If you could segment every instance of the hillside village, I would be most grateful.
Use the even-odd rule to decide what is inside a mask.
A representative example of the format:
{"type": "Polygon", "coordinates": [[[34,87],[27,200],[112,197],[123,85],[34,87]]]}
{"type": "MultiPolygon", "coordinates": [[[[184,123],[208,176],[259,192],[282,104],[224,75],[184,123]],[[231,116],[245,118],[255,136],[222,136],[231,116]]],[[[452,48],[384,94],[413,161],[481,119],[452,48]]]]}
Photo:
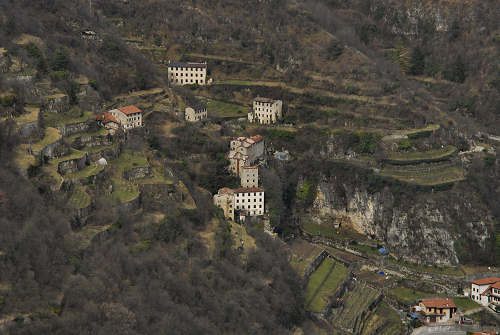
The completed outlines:
{"type": "MultiPolygon", "coordinates": [[[[200,241],[213,263],[225,242],[246,268],[263,261],[252,258],[253,252],[275,244],[286,250],[283,258],[300,280],[306,322],[292,331],[297,334],[402,334],[421,327],[443,325],[480,334],[500,329],[500,270],[491,259],[490,235],[497,239],[494,215],[479,199],[486,192],[470,186],[486,168],[498,169],[498,135],[461,128],[460,106],[449,113],[440,90],[455,90],[457,83],[416,74],[383,86],[371,80],[377,75],[366,55],[345,44],[325,74],[318,69],[300,73],[302,79],[290,78],[278,66],[268,67],[249,54],[209,49],[203,53],[168,45],[168,38],[136,36],[118,19],[122,42],[146,58],[164,76],[162,84],[103,97],[94,78],[64,70],[54,70],[53,79],[40,79],[37,67],[23,64],[21,57],[0,45],[0,73],[5,77],[0,96],[0,123],[11,125],[20,139],[13,151],[14,169],[42,193],[58,199],[71,222],[75,255],[89,253],[123,227],[124,218],[137,218],[129,248],[131,257],[154,248],[154,237],[147,231],[174,222],[162,238],[173,242],[182,229],[172,217],[188,219],[198,224],[188,229],[200,241]],[[416,86],[411,96],[397,85],[416,86]],[[200,213],[206,210],[216,214],[207,221],[200,213]],[[119,220],[106,220],[116,211],[119,220]],[[351,72],[342,70],[347,63],[351,72]]],[[[19,308],[0,315],[0,327],[26,323],[44,313],[55,314],[67,303],[62,294],[51,294],[51,311],[44,307],[19,308]]],[[[24,33],[15,39],[15,47],[36,54],[47,47],[38,37],[24,33]]],[[[97,31],[79,29],[79,37],[87,47],[105,43],[97,31]]],[[[0,307],[10,295],[13,284],[0,278],[0,307]]],[[[316,42],[332,36],[323,30],[315,32],[316,42]]],[[[0,191],[0,209],[10,202],[7,195],[0,191]]],[[[187,254],[178,256],[190,259],[191,243],[185,242],[187,254]]],[[[133,286],[128,277],[119,283],[125,287],[133,286]]],[[[271,280],[259,286],[274,288],[271,280]]]]}

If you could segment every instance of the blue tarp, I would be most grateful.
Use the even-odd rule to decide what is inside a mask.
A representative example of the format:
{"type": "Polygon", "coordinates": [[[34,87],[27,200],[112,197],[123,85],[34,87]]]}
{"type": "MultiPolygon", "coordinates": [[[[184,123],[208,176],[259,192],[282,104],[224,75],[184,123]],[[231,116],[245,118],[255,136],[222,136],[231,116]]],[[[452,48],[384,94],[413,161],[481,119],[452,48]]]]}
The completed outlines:
{"type": "Polygon", "coordinates": [[[387,254],[387,250],[383,247],[379,249],[380,254],[385,255],[387,254]]]}
{"type": "Polygon", "coordinates": [[[378,274],[384,275],[386,274],[382,271],[381,271],[377,273],[380,273],[378,274]]]}
{"type": "Polygon", "coordinates": [[[413,319],[418,319],[418,316],[416,314],[410,313],[410,318],[413,319]]]}

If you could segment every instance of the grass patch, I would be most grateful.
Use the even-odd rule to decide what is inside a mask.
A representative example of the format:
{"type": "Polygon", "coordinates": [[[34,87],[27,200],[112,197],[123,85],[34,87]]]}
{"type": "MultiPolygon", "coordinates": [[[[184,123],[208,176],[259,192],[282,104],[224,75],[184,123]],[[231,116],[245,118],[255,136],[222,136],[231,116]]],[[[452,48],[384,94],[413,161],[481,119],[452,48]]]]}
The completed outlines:
{"type": "Polygon", "coordinates": [[[96,175],[103,170],[104,170],[104,166],[94,163],[81,170],[71,174],[67,174],[66,177],[71,179],[78,180],[84,179],[89,177],[92,176],[96,175]]]}
{"type": "Polygon", "coordinates": [[[66,112],[62,113],[44,113],[44,121],[47,126],[52,127],[62,126],[67,124],[71,124],[75,123],[84,122],[94,117],[93,113],[86,111],[87,112],[82,111],[78,108],[75,107],[66,112]]]}
{"type": "Polygon", "coordinates": [[[321,312],[325,309],[329,302],[329,296],[333,295],[340,284],[348,275],[348,269],[339,263],[335,263],[332,259],[326,258],[314,273],[310,277],[306,289],[305,296],[307,309],[313,312],[321,312]]]}
{"type": "Polygon", "coordinates": [[[107,129],[103,128],[98,128],[100,129],[94,132],[91,132],[83,134],[80,134],[82,133],[72,135],[66,138],[67,142],[71,144],[77,139],[81,137],[100,136],[105,136],[109,134],[109,132],[107,129]]]}
{"type": "Polygon", "coordinates": [[[391,153],[388,155],[388,159],[393,162],[416,163],[423,161],[430,161],[441,160],[447,158],[456,152],[458,150],[453,146],[445,146],[447,147],[427,151],[423,152],[403,152],[391,153]]]}
{"type": "Polygon", "coordinates": [[[462,169],[447,163],[449,164],[423,164],[416,166],[386,166],[380,173],[380,175],[393,178],[403,182],[425,186],[433,186],[452,183],[466,179],[465,178],[465,171],[462,169]]]}
{"type": "Polygon", "coordinates": [[[209,100],[207,103],[207,111],[209,115],[217,115],[220,117],[246,117],[249,111],[250,111],[250,107],[237,104],[233,103],[229,103],[217,100],[209,100]]]}
{"type": "Polygon", "coordinates": [[[33,151],[38,152],[42,151],[46,146],[59,140],[62,136],[59,130],[55,128],[51,127],[47,127],[45,130],[45,135],[43,139],[39,142],[35,143],[32,144],[31,147],[33,151]]]}
{"type": "Polygon", "coordinates": [[[384,302],[381,302],[377,307],[374,312],[370,313],[369,314],[364,324],[363,334],[374,334],[383,335],[404,334],[405,329],[397,312],[396,312],[388,305],[384,302]]]}
{"type": "Polygon", "coordinates": [[[31,165],[35,165],[36,161],[35,157],[32,155],[28,153],[28,145],[26,144],[22,144],[15,148],[15,162],[18,167],[22,169],[27,170],[31,165]]]}
{"type": "Polygon", "coordinates": [[[68,205],[72,208],[77,209],[85,208],[89,206],[91,202],[91,198],[89,194],[87,193],[86,188],[80,186],[79,188],[77,185],[73,191],[70,196],[68,201],[68,205]]]}
{"type": "Polygon", "coordinates": [[[478,304],[469,298],[453,298],[454,302],[456,305],[460,310],[465,312],[466,311],[467,311],[482,307],[478,304]]]}
{"type": "Polygon", "coordinates": [[[406,287],[400,286],[389,290],[389,292],[388,293],[396,298],[396,299],[405,304],[411,304],[417,300],[424,298],[429,297],[435,296],[435,294],[421,291],[408,288],[406,287]]]}
{"type": "Polygon", "coordinates": [[[333,227],[328,225],[312,223],[313,222],[304,222],[301,226],[304,231],[309,234],[313,235],[317,235],[329,238],[336,238],[339,236],[335,232],[333,227]]]}
{"type": "Polygon", "coordinates": [[[153,170],[153,177],[149,178],[146,178],[136,179],[136,183],[141,184],[172,184],[174,183],[173,179],[165,176],[163,167],[159,166],[161,167],[154,167],[153,170]]]}
{"type": "Polygon", "coordinates": [[[113,187],[112,198],[116,199],[122,203],[135,199],[139,194],[139,190],[135,185],[120,177],[115,175],[111,179],[113,187]]]}
{"type": "Polygon", "coordinates": [[[119,158],[112,161],[113,166],[123,171],[133,168],[138,167],[143,167],[148,166],[147,160],[143,152],[127,150],[123,150],[119,158]]]}
{"type": "Polygon", "coordinates": [[[23,124],[37,121],[39,116],[40,108],[34,107],[25,107],[25,112],[27,112],[14,119],[19,124],[23,124]]]}

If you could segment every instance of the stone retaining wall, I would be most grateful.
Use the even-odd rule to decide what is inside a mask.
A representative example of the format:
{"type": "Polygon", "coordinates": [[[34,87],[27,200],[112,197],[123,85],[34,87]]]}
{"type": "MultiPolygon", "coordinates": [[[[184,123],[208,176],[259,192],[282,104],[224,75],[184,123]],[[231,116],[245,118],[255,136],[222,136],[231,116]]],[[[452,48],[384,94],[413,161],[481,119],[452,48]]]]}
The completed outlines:
{"type": "Polygon", "coordinates": [[[89,162],[87,153],[84,156],[80,158],[72,159],[60,162],[58,166],[58,172],[62,175],[69,173],[74,173],[80,170],[81,170],[87,166],[89,162]]]}
{"type": "Polygon", "coordinates": [[[83,122],[81,122],[63,125],[64,126],[57,126],[56,128],[60,131],[63,136],[71,136],[71,135],[88,131],[91,125],[91,122],[87,121],[83,122]]]}
{"type": "Polygon", "coordinates": [[[153,175],[151,166],[147,166],[145,167],[138,167],[130,169],[124,172],[124,176],[126,180],[133,181],[137,179],[138,179],[150,177],[153,175]]]}

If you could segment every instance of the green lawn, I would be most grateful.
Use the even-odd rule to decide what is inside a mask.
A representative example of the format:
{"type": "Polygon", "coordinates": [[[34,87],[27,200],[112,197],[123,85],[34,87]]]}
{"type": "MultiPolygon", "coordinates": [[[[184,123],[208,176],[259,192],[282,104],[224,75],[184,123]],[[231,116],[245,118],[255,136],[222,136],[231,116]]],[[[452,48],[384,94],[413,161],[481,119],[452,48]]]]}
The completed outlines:
{"type": "Polygon", "coordinates": [[[85,208],[89,206],[91,202],[91,198],[89,194],[86,192],[86,188],[77,186],[72,192],[68,201],[68,205],[73,208],[78,209],[85,208]]]}
{"type": "Polygon", "coordinates": [[[87,111],[85,112],[76,107],[75,107],[70,110],[64,113],[44,113],[44,120],[46,125],[53,127],[62,126],[62,125],[75,123],[87,121],[89,119],[95,117],[92,113],[87,111]]]}
{"type": "Polygon", "coordinates": [[[329,302],[329,296],[333,295],[340,284],[348,275],[348,269],[340,263],[335,263],[331,258],[326,258],[314,273],[310,277],[307,285],[305,294],[306,302],[306,308],[313,312],[321,312],[325,309],[329,302]]]}
{"type": "Polygon", "coordinates": [[[410,165],[404,166],[387,166],[379,173],[383,176],[390,177],[407,183],[428,186],[433,186],[461,181],[465,178],[465,170],[450,164],[428,165],[421,164],[417,166],[410,165]]]}
{"type": "Polygon", "coordinates": [[[318,224],[310,222],[304,222],[301,227],[305,232],[310,234],[313,235],[318,235],[329,238],[338,238],[338,234],[336,234],[332,226],[322,224],[318,224]]]}
{"type": "Polygon", "coordinates": [[[390,290],[389,289],[389,294],[395,297],[395,298],[403,303],[408,304],[408,305],[414,303],[415,301],[423,298],[435,296],[436,294],[416,290],[401,286],[399,286],[390,290]]]}
{"type": "Polygon", "coordinates": [[[104,166],[94,163],[90,163],[92,164],[88,166],[81,170],[71,174],[67,174],[66,177],[72,179],[77,180],[84,179],[91,176],[96,175],[104,169],[104,166]]]}
{"type": "Polygon", "coordinates": [[[445,146],[447,147],[420,152],[418,151],[400,152],[395,152],[388,155],[389,160],[396,161],[404,162],[408,162],[424,160],[434,160],[443,159],[455,153],[457,149],[453,146],[445,146]]]}
{"type": "Polygon", "coordinates": [[[148,163],[144,153],[139,151],[123,150],[119,158],[115,159],[110,163],[115,167],[123,171],[136,167],[141,167],[148,166],[148,163]]]}
{"type": "Polygon", "coordinates": [[[138,187],[124,179],[120,176],[115,176],[111,178],[113,187],[112,197],[118,200],[123,203],[135,199],[139,194],[138,187]]]}
{"type": "Polygon", "coordinates": [[[217,115],[221,117],[246,117],[249,111],[250,111],[250,107],[237,104],[231,103],[215,100],[210,100],[207,104],[207,109],[208,115],[217,115]]]}
{"type": "Polygon", "coordinates": [[[31,107],[28,106],[24,108],[26,113],[25,113],[21,115],[15,119],[18,124],[22,124],[37,121],[40,109],[41,108],[35,107],[31,107]]]}
{"type": "Polygon", "coordinates": [[[456,305],[460,310],[465,312],[466,311],[475,309],[480,307],[482,306],[473,301],[469,298],[464,298],[466,297],[462,298],[454,298],[453,300],[456,305]]]}

